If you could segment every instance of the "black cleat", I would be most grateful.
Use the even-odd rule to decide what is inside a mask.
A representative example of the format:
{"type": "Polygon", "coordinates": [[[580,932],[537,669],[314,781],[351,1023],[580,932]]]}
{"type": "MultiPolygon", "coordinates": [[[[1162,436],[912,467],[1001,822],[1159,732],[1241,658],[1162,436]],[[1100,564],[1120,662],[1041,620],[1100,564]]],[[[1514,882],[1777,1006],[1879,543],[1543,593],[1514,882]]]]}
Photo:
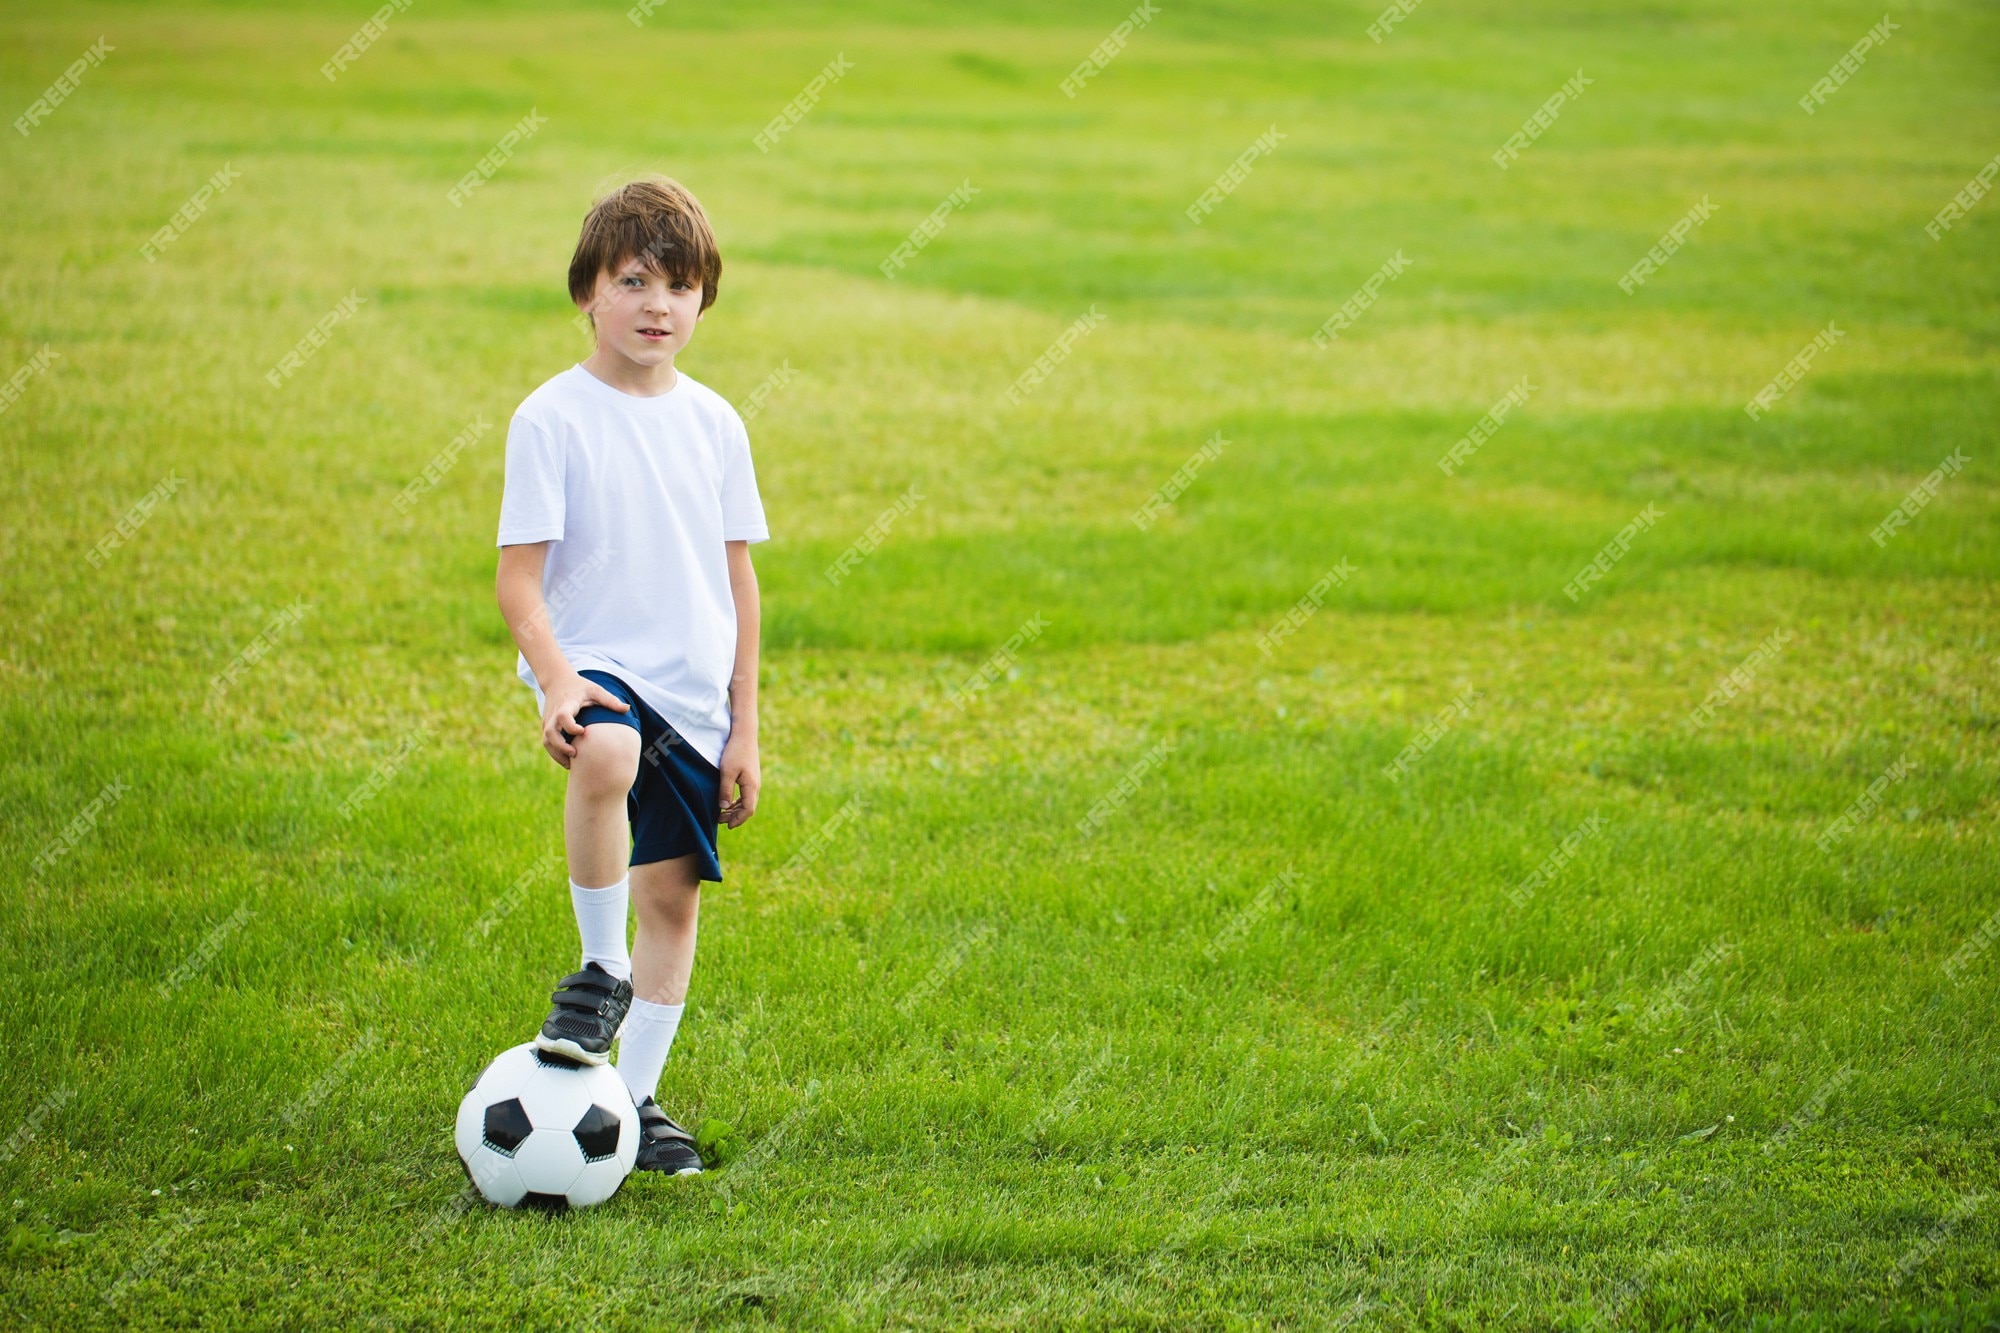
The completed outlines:
{"type": "Polygon", "coordinates": [[[638,1107],[640,1122],[640,1142],[633,1170],[656,1171],[672,1175],[701,1174],[703,1164],[690,1133],[667,1116],[650,1095],[638,1107]]]}
{"type": "Polygon", "coordinates": [[[633,997],[630,982],[615,977],[593,961],[581,971],[565,977],[551,997],[554,1005],[535,1042],[539,1049],[595,1065],[606,1064],[612,1044],[624,1022],[633,997]]]}

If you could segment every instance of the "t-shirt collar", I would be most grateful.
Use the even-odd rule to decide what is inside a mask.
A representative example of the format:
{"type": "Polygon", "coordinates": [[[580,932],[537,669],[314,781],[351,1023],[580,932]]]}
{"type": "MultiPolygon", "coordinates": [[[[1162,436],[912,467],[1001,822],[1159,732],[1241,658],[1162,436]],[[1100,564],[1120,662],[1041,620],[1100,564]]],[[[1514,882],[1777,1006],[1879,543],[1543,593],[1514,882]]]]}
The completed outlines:
{"type": "Polygon", "coordinates": [[[600,379],[586,368],[581,361],[572,367],[585,392],[598,400],[619,405],[638,412],[660,412],[675,406],[684,395],[683,389],[687,375],[677,367],[673,388],[662,394],[651,396],[637,396],[618,389],[600,379]]]}

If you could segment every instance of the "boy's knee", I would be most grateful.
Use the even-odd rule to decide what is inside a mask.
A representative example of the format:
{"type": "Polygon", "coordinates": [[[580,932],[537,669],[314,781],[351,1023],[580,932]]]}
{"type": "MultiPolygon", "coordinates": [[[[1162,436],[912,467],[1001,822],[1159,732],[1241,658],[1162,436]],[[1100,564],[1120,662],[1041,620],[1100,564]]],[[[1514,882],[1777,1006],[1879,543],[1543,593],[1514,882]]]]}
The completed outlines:
{"type": "Polygon", "coordinates": [[[595,797],[621,796],[630,789],[636,777],[640,750],[640,737],[636,729],[615,723],[599,723],[586,726],[573,742],[576,751],[569,769],[571,783],[580,785],[583,794],[595,797]]]}
{"type": "Polygon", "coordinates": [[[698,880],[635,874],[631,881],[631,901],[635,910],[645,917],[661,919],[669,924],[684,925],[694,917],[699,908],[700,884],[698,880]]]}

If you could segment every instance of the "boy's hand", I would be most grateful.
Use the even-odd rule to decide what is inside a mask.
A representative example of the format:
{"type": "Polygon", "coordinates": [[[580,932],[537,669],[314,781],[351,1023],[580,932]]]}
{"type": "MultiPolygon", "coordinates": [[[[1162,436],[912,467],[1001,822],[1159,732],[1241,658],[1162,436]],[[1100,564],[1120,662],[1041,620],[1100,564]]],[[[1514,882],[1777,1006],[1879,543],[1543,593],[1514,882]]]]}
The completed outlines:
{"type": "Polygon", "coordinates": [[[554,761],[567,770],[576,752],[566,733],[580,732],[583,728],[576,722],[576,714],[588,705],[600,705],[619,712],[629,712],[629,705],[596,683],[575,673],[555,680],[544,692],[545,702],[542,736],[544,747],[554,761]]]}
{"type": "Polygon", "coordinates": [[[754,735],[733,730],[723,752],[720,768],[720,819],[729,828],[738,828],[754,814],[761,782],[757,742],[754,735]]]}

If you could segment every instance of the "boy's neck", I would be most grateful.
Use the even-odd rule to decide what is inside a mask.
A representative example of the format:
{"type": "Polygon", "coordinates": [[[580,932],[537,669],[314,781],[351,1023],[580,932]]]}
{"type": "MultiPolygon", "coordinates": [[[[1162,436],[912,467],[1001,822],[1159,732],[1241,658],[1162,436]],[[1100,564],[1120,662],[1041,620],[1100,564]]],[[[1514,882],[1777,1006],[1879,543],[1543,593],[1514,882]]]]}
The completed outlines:
{"type": "Polygon", "coordinates": [[[679,378],[671,358],[657,365],[642,365],[601,344],[582,364],[589,373],[611,387],[632,396],[641,397],[660,396],[674,389],[679,378]]]}

